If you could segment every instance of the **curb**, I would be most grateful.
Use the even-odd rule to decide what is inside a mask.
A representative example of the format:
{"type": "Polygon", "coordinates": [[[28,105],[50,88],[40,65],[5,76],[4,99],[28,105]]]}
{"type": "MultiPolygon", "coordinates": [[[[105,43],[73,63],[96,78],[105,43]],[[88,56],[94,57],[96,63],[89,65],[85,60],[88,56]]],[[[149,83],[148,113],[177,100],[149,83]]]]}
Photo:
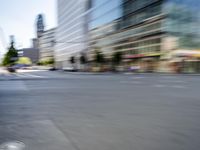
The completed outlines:
{"type": "Polygon", "coordinates": [[[80,75],[159,75],[163,76],[161,75],[166,76],[164,75],[173,76],[200,76],[200,72],[199,74],[197,73],[181,73],[177,74],[173,73],[164,73],[160,72],[150,73],[140,73],[124,72],[117,72],[119,73],[111,72],[98,72],[100,73],[96,72],[97,73],[93,72],[69,72],[60,70],[58,71],[57,72],[69,74],[80,75]]]}

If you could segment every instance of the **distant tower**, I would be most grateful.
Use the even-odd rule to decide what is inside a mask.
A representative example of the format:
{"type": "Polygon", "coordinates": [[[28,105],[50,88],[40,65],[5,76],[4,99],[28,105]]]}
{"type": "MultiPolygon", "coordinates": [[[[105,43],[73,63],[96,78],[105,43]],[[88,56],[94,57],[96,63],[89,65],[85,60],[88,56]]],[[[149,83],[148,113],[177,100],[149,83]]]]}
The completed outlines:
{"type": "Polygon", "coordinates": [[[39,14],[37,18],[37,36],[38,38],[41,37],[41,36],[44,31],[44,24],[43,15],[41,14],[39,14]]]}

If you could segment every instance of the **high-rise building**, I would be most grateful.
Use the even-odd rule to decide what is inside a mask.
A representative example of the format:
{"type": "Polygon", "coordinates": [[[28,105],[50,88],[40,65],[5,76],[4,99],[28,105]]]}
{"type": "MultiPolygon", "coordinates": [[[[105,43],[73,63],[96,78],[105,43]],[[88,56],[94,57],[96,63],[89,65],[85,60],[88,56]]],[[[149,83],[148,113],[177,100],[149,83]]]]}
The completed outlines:
{"type": "Polygon", "coordinates": [[[37,21],[36,25],[37,31],[37,38],[34,38],[33,41],[33,47],[39,49],[39,61],[46,61],[50,59],[54,58],[54,52],[55,38],[55,34],[56,28],[54,28],[46,30],[44,28],[44,16],[41,14],[40,13],[37,17],[37,21]]]}
{"type": "Polygon", "coordinates": [[[39,57],[40,61],[44,61],[54,58],[54,46],[55,36],[55,32],[56,28],[54,28],[44,31],[43,32],[40,37],[39,40],[39,57]]]}
{"type": "Polygon", "coordinates": [[[87,36],[88,30],[87,23],[88,15],[87,11],[90,7],[89,2],[88,0],[75,0],[77,1],[71,0],[58,0],[57,3],[58,25],[56,35],[56,47],[55,54],[56,64],[58,68],[62,68],[69,67],[70,65],[70,57],[74,57],[77,59],[81,53],[87,49],[87,36]]]}
{"type": "MultiPolygon", "coordinates": [[[[200,49],[200,25],[200,10],[199,12],[200,3],[196,0],[78,0],[75,2],[71,0],[67,1],[63,0],[58,0],[58,27],[56,39],[57,39],[56,54],[56,60],[60,66],[64,66],[69,63],[68,61],[70,56],[74,56],[85,50],[89,56],[90,61],[92,61],[94,52],[97,49],[103,52],[109,61],[114,53],[118,51],[122,52],[123,56],[123,65],[129,67],[133,65],[136,66],[140,66],[141,70],[146,71],[158,71],[160,64],[164,65],[170,59],[172,59],[171,54],[172,51],[183,49],[200,49]]],[[[167,63],[166,66],[170,66],[167,63]]]]}
{"type": "Polygon", "coordinates": [[[95,50],[96,47],[106,54],[106,56],[111,57],[114,52],[119,51],[123,52],[124,66],[140,65],[144,71],[149,71],[158,70],[161,61],[168,59],[170,52],[179,49],[196,49],[200,48],[199,35],[200,28],[198,25],[200,20],[199,9],[200,3],[196,0],[108,0],[92,0],[91,20],[88,22],[90,29],[90,51],[95,50]]]}
{"type": "Polygon", "coordinates": [[[41,14],[39,14],[37,18],[37,24],[36,22],[37,32],[37,36],[38,38],[41,37],[41,36],[44,31],[44,22],[43,15],[41,14]]]}

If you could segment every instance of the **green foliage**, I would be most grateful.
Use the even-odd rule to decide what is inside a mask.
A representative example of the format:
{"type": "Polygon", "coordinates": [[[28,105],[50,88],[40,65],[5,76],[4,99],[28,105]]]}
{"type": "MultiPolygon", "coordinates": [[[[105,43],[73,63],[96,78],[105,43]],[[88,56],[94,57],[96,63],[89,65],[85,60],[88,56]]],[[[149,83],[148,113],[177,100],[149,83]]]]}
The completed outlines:
{"type": "Polygon", "coordinates": [[[95,62],[101,64],[105,62],[104,54],[97,50],[96,52],[95,50],[95,59],[94,57],[95,62]]]}
{"type": "Polygon", "coordinates": [[[42,64],[40,60],[39,62],[38,60],[37,65],[41,66],[42,64]]]}
{"type": "Polygon", "coordinates": [[[48,59],[42,60],[37,63],[39,65],[45,65],[43,66],[48,65],[53,65],[55,62],[54,58],[50,58],[48,59]]]}
{"type": "Polygon", "coordinates": [[[31,58],[25,57],[20,57],[17,62],[17,64],[20,64],[31,65],[32,63],[30,59],[31,58]]]}
{"type": "Polygon", "coordinates": [[[5,55],[2,63],[4,67],[5,66],[10,66],[14,64],[17,59],[18,55],[17,51],[14,47],[12,42],[11,45],[8,51],[5,55]]]}
{"type": "Polygon", "coordinates": [[[87,59],[85,55],[83,53],[80,57],[80,63],[82,64],[86,64],[87,63],[87,59]]]}
{"type": "Polygon", "coordinates": [[[122,59],[122,52],[115,52],[113,55],[112,60],[113,64],[118,65],[121,63],[122,59]]]}
{"type": "Polygon", "coordinates": [[[47,62],[48,64],[53,65],[55,62],[54,58],[50,58],[47,62]]]}

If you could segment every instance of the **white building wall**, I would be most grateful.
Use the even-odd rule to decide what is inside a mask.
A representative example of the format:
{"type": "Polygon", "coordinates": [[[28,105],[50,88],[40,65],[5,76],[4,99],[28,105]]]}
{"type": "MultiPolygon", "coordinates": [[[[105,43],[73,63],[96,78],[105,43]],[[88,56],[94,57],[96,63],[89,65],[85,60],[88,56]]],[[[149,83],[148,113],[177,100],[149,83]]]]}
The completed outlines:
{"type": "Polygon", "coordinates": [[[55,58],[57,63],[57,67],[59,68],[63,68],[68,67],[71,65],[69,61],[70,57],[73,56],[77,57],[76,56],[80,55],[80,53],[87,49],[87,34],[86,36],[87,30],[87,25],[86,27],[87,22],[86,17],[87,13],[86,12],[87,8],[86,8],[88,0],[59,0],[57,1],[58,13],[58,26],[56,32],[56,41],[55,54],[55,58]]]}
{"type": "Polygon", "coordinates": [[[43,32],[41,37],[39,39],[39,56],[41,61],[44,60],[51,58],[55,57],[54,56],[54,46],[55,48],[53,41],[55,41],[55,30],[56,30],[54,27],[53,29],[47,30],[43,32]]]}

